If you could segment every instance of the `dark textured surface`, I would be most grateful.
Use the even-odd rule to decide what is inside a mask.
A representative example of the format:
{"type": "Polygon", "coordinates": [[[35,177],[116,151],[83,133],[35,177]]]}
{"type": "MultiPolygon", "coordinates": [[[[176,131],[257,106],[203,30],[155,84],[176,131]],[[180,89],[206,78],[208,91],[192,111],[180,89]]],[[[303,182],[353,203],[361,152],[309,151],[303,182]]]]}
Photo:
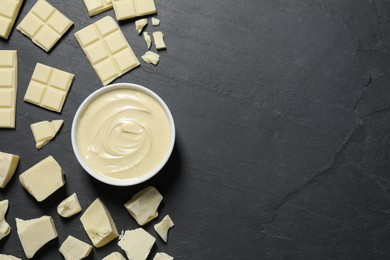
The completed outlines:
{"type": "MultiPolygon", "coordinates": [[[[62,220],[56,213],[56,205],[69,194],[76,192],[84,209],[98,196],[105,202],[112,214],[119,230],[137,227],[122,205],[137,191],[147,185],[155,185],[165,197],[159,219],[169,213],[176,225],[171,231],[167,246],[159,238],[152,252],[163,251],[181,259],[390,259],[390,151],[390,2],[386,0],[267,0],[225,1],[156,0],[161,25],[158,29],[164,32],[168,49],[161,53],[161,63],[156,67],[145,64],[114,82],[135,82],[152,89],[164,99],[172,111],[177,126],[177,139],[173,155],[164,170],[147,183],[133,187],[117,188],[99,183],[85,173],[75,159],[70,142],[70,132],[73,115],[84,98],[102,86],[72,34],[106,15],[114,15],[112,10],[89,19],[81,0],[74,1],[50,0],[76,24],[48,55],[14,29],[9,41],[0,41],[0,49],[18,49],[19,75],[17,121],[17,130],[0,130],[0,150],[21,155],[21,161],[15,177],[0,194],[0,199],[10,199],[10,208],[6,218],[13,228],[11,235],[0,242],[0,252],[24,257],[16,232],[15,217],[27,219],[47,214],[53,216],[60,236],[39,252],[36,259],[62,259],[57,250],[62,241],[70,234],[89,243],[78,217],[62,220]],[[58,115],[22,101],[36,61],[77,74],[62,113],[58,115]],[[66,186],[42,203],[37,203],[19,184],[17,175],[50,154],[57,159],[66,173],[66,186]],[[66,120],[58,137],[38,152],[35,148],[29,126],[33,121],[58,119],[66,120]]],[[[138,57],[146,51],[144,40],[136,34],[133,21],[121,23],[121,27],[138,57]]],[[[90,259],[98,259],[120,248],[113,242],[102,248],[94,249],[90,259]]],[[[18,23],[35,2],[27,0],[23,7],[18,23]]],[[[152,224],[145,227],[155,236],[152,224]]],[[[157,30],[149,25],[147,31],[157,30]]]]}

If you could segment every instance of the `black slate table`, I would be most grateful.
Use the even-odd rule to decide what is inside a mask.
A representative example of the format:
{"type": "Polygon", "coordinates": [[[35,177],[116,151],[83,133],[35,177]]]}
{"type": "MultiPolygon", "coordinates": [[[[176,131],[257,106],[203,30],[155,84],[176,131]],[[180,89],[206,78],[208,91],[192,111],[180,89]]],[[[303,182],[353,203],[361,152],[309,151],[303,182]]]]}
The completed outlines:
{"type": "MultiPolygon", "coordinates": [[[[141,84],[156,92],[166,101],[175,119],[177,134],[176,144],[170,161],[158,175],[141,185],[119,188],[100,183],[88,175],[78,163],[72,151],[70,133],[73,116],[83,100],[102,85],[72,34],[106,15],[115,16],[111,10],[90,18],[81,1],[49,0],[52,4],[70,18],[75,24],[50,53],[46,53],[14,29],[8,41],[0,40],[0,49],[18,50],[19,66],[16,130],[0,130],[0,150],[21,155],[20,164],[14,177],[5,189],[0,191],[0,199],[10,199],[10,207],[6,218],[12,227],[12,233],[0,242],[0,252],[25,258],[16,232],[15,217],[28,219],[50,214],[54,219],[59,236],[36,255],[36,259],[62,259],[57,249],[69,234],[90,243],[79,220],[80,214],[70,219],[62,219],[56,212],[57,203],[75,191],[84,210],[97,197],[101,198],[112,214],[119,230],[133,229],[138,226],[122,206],[133,194],[148,185],[155,185],[164,196],[159,219],[168,213],[175,223],[167,245],[158,238],[149,259],[158,251],[164,251],[179,259],[389,259],[390,253],[390,2],[382,0],[270,0],[222,1],[156,0],[161,27],[148,26],[146,31],[162,30],[166,37],[167,50],[160,52],[161,60],[157,67],[146,63],[115,81],[141,84]],[[23,97],[37,61],[77,74],[61,114],[54,113],[24,102],[23,97]],[[66,185],[42,203],[37,203],[20,185],[17,176],[25,170],[48,155],[53,155],[65,170],[66,185]],[[65,123],[59,135],[41,150],[36,150],[29,125],[35,121],[64,119],[65,123]]],[[[133,19],[119,24],[138,58],[146,51],[144,39],[136,34],[133,19]]],[[[114,241],[106,246],[94,250],[89,259],[100,259],[112,251],[121,251],[114,241]]],[[[26,0],[16,23],[20,22],[36,1],[26,0]]],[[[144,228],[155,236],[152,222],[144,228]]]]}

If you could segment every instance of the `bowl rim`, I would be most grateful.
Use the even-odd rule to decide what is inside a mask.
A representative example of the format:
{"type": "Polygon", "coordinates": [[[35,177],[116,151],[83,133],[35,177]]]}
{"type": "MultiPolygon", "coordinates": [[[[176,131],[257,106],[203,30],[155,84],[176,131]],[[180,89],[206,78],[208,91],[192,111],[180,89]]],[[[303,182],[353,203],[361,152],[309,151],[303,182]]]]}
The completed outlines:
{"type": "Polygon", "coordinates": [[[157,174],[164,166],[170,157],[174,147],[176,134],[174,120],[172,115],[166,103],[153,91],[141,85],[132,83],[116,83],[114,84],[110,84],[94,91],[81,103],[74,116],[71,129],[71,138],[72,148],[77,160],[85,171],[94,178],[104,183],[116,186],[130,186],[142,183],[148,180],[157,174]],[[136,90],[148,95],[155,99],[161,106],[167,115],[171,129],[171,140],[166,154],[162,161],[151,171],[141,176],[129,179],[121,180],[107,177],[97,172],[84,161],[79,151],[77,144],[77,136],[76,134],[77,128],[80,118],[87,107],[97,98],[103,94],[112,90],[123,89],[123,88],[128,89],[136,90]]]}

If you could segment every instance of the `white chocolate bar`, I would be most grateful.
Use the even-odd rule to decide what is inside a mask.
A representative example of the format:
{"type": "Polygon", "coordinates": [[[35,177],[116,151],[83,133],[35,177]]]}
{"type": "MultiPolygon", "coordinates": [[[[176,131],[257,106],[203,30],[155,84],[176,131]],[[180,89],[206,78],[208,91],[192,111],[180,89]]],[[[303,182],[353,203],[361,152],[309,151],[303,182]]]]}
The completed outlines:
{"type": "Polygon", "coordinates": [[[172,220],[169,215],[166,215],[161,222],[158,223],[154,225],[154,228],[155,230],[158,234],[164,241],[165,242],[167,242],[168,238],[168,230],[174,226],[174,224],[172,220]]]}
{"type": "Polygon", "coordinates": [[[144,62],[155,65],[155,67],[158,63],[160,58],[160,55],[151,51],[147,51],[143,56],[140,57],[144,60],[144,62]]]}
{"type": "Polygon", "coordinates": [[[138,60],[118,25],[109,15],[75,33],[76,38],[94,69],[103,84],[106,85],[118,77],[140,65],[138,60]]]}
{"type": "Polygon", "coordinates": [[[148,32],[143,32],[143,36],[148,49],[150,49],[152,43],[150,35],[149,36],[148,32]]]}
{"type": "Polygon", "coordinates": [[[152,17],[151,19],[153,27],[154,26],[159,26],[160,24],[160,20],[156,18],[152,17]]]}
{"type": "Polygon", "coordinates": [[[60,203],[57,207],[57,211],[59,215],[65,218],[71,217],[72,216],[82,211],[81,205],[80,204],[76,193],[73,193],[72,195],[68,197],[60,203]]]}
{"type": "Polygon", "coordinates": [[[139,19],[135,21],[135,26],[138,33],[139,35],[143,29],[148,23],[146,18],[142,18],[144,19],[139,19]]]}
{"type": "Polygon", "coordinates": [[[70,87],[74,78],[74,74],[69,73],[61,70],[38,63],[37,64],[33,73],[32,78],[26,92],[24,99],[25,101],[47,109],[53,111],[57,112],[61,112],[64,103],[70,87]]]}
{"type": "Polygon", "coordinates": [[[23,0],[0,0],[0,37],[5,38],[3,39],[8,39],[10,33],[17,17],[21,6],[23,2],[23,0]]]}
{"type": "Polygon", "coordinates": [[[12,154],[0,152],[0,188],[5,188],[5,187],[10,180],[14,174],[19,162],[20,156],[12,154]]]}
{"type": "Polygon", "coordinates": [[[0,128],[15,128],[16,101],[17,87],[17,51],[11,50],[0,50],[0,128]]]}
{"type": "Polygon", "coordinates": [[[36,252],[51,240],[57,238],[58,236],[54,222],[51,216],[41,216],[43,217],[33,219],[25,220],[16,218],[16,222],[17,232],[25,254],[28,259],[33,258],[36,252]]]}
{"type": "Polygon", "coordinates": [[[117,252],[114,252],[110,254],[103,258],[102,260],[126,260],[126,259],[121,253],[117,252]]]}
{"type": "Polygon", "coordinates": [[[118,244],[126,254],[128,259],[140,260],[147,259],[148,255],[149,255],[150,251],[154,244],[156,239],[152,236],[146,231],[142,228],[138,228],[133,230],[127,230],[124,235],[120,240],[118,244]]]}
{"type": "Polygon", "coordinates": [[[112,0],[113,6],[117,20],[123,20],[145,15],[156,14],[157,12],[154,0],[112,0]]]}
{"type": "Polygon", "coordinates": [[[154,260],[172,260],[175,258],[163,252],[158,252],[153,259],[154,260]]]}
{"type": "Polygon", "coordinates": [[[33,166],[24,172],[19,176],[19,180],[23,187],[39,202],[44,200],[61,187],[65,184],[64,175],[62,171],[61,167],[58,163],[52,156],[48,156],[43,160],[33,166]]]}
{"type": "MultiPolygon", "coordinates": [[[[6,198],[5,200],[0,201],[0,240],[2,240],[2,239],[10,234],[10,225],[6,222],[5,217],[7,210],[8,210],[9,202],[6,198]]],[[[0,259],[2,259],[1,257],[0,255],[0,259]]]]}
{"type": "Polygon", "coordinates": [[[48,121],[41,121],[30,125],[36,144],[36,148],[39,149],[46,145],[46,144],[54,138],[62,126],[64,121],[62,120],[54,120],[50,122],[48,121]]]}
{"type": "Polygon", "coordinates": [[[98,248],[103,246],[119,236],[117,229],[110,213],[106,207],[98,197],[86,210],[80,218],[80,220],[88,236],[91,240],[94,246],[98,248]]]}
{"type": "Polygon", "coordinates": [[[129,213],[136,221],[141,227],[158,216],[157,210],[160,204],[163,199],[163,197],[156,188],[152,186],[148,186],[134,195],[129,201],[124,204],[129,213]]]}
{"type": "Polygon", "coordinates": [[[84,3],[87,9],[89,16],[93,16],[103,12],[112,8],[112,1],[110,0],[83,0],[84,3]]]}
{"type": "Polygon", "coordinates": [[[74,23],[64,15],[50,4],[44,0],[38,0],[37,2],[29,12],[20,23],[17,27],[17,31],[18,30],[28,37],[37,45],[47,52],[49,51],[73,24],[74,23]]]}
{"type": "Polygon", "coordinates": [[[90,253],[92,250],[92,246],[70,235],[69,235],[65,241],[64,241],[59,249],[59,252],[64,256],[65,260],[70,260],[83,259],[87,257],[90,253]]]}
{"type": "Polygon", "coordinates": [[[155,45],[157,50],[166,49],[166,46],[164,40],[164,35],[161,31],[157,31],[152,33],[155,45]]]}
{"type": "Polygon", "coordinates": [[[11,255],[1,254],[0,252],[0,259],[5,260],[23,260],[19,258],[11,255]]]}

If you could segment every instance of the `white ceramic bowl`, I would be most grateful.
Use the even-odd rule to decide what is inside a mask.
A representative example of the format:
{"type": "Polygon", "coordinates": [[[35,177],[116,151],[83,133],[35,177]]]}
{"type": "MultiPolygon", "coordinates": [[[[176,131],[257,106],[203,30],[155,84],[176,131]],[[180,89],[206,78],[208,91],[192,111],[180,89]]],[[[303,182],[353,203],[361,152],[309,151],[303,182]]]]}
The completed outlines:
{"type": "Polygon", "coordinates": [[[172,152],[175,141],[175,127],[172,115],[168,107],[162,99],[154,92],[140,85],[129,83],[118,83],[116,84],[112,84],[97,90],[88,96],[82,103],[75,114],[71,131],[71,140],[74,153],[77,159],[86,172],[99,181],[116,186],[128,186],[141,183],[149,179],[158,173],[167,162],[172,152]],[[86,108],[98,97],[104,93],[114,90],[122,89],[126,88],[139,91],[155,99],[161,106],[166,113],[168,118],[171,130],[170,137],[171,138],[168,150],[161,162],[150,172],[146,172],[141,176],[123,180],[109,178],[97,172],[85,162],[80,153],[77,142],[77,130],[80,118],[86,108]]]}

